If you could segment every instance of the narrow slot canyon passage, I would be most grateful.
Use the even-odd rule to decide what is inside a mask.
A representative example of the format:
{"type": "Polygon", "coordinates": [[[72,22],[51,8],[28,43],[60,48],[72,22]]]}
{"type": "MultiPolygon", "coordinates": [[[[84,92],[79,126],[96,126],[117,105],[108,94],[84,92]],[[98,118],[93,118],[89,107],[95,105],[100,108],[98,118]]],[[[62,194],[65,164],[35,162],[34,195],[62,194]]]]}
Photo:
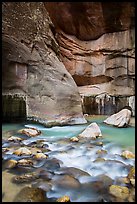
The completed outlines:
{"type": "Polygon", "coordinates": [[[135,18],[135,6],[133,2],[21,2],[2,2],[2,9],[2,202],[109,202],[135,202],[135,18]]]}

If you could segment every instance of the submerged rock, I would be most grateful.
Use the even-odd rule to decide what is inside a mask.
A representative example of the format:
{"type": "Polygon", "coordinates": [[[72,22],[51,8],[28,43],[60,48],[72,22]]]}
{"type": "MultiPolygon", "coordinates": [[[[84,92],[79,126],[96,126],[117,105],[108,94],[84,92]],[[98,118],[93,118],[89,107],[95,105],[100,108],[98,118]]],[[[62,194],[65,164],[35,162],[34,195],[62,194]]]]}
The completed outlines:
{"type": "Polygon", "coordinates": [[[65,195],[65,196],[58,198],[56,202],[71,202],[69,196],[65,195]]]}
{"type": "Polygon", "coordinates": [[[66,174],[71,176],[77,179],[79,179],[81,177],[86,177],[87,175],[87,177],[91,175],[85,171],[82,170],[75,167],[61,167],[57,173],[62,174],[66,174]]]}
{"type": "Polygon", "coordinates": [[[72,176],[71,175],[67,175],[64,174],[60,175],[55,175],[52,180],[52,184],[58,188],[69,189],[76,189],[80,187],[80,182],[72,176]]]}
{"type": "Polygon", "coordinates": [[[91,123],[83,132],[79,134],[79,137],[85,137],[95,139],[98,137],[102,137],[102,134],[100,129],[98,125],[96,124],[98,123],[93,122],[95,123],[91,123]]]}
{"type": "Polygon", "coordinates": [[[106,119],[105,118],[104,123],[115,126],[120,127],[127,127],[130,121],[131,115],[131,111],[127,109],[123,109],[117,113],[112,115],[106,119]]]}
{"type": "Polygon", "coordinates": [[[44,163],[44,168],[49,171],[59,170],[58,169],[60,168],[60,164],[64,163],[60,160],[55,158],[47,158],[46,161],[45,165],[44,163]]]}
{"type": "Polygon", "coordinates": [[[98,192],[107,192],[110,185],[112,185],[112,184],[114,180],[112,179],[108,176],[104,174],[101,174],[99,175],[94,178],[96,180],[92,182],[92,186],[94,189],[95,190],[98,192]]]}

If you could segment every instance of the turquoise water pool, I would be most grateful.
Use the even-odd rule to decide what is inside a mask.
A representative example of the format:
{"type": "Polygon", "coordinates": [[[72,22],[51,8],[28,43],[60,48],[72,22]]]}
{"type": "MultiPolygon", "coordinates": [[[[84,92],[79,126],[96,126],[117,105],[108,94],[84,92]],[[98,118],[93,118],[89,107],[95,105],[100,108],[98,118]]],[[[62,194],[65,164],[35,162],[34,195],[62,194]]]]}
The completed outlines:
{"type": "Polygon", "coordinates": [[[103,137],[106,142],[112,142],[123,147],[124,148],[132,149],[133,153],[135,150],[135,127],[131,126],[130,126],[126,128],[119,128],[107,125],[103,123],[103,122],[106,117],[107,116],[89,116],[88,118],[87,116],[88,124],[80,125],[69,126],[65,126],[61,127],[57,126],[50,128],[46,128],[42,125],[38,124],[31,124],[27,123],[17,124],[18,123],[10,124],[4,124],[2,125],[3,137],[7,137],[6,136],[5,132],[8,131],[15,130],[15,131],[25,127],[36,127],[41,130],[42,134],[40,137],[49,137],[58,139],[61,137],[66,137],[64,138],[76,136],[80,133],[92,122],[96,122],[99,126],[101,130],[103,137]]]}

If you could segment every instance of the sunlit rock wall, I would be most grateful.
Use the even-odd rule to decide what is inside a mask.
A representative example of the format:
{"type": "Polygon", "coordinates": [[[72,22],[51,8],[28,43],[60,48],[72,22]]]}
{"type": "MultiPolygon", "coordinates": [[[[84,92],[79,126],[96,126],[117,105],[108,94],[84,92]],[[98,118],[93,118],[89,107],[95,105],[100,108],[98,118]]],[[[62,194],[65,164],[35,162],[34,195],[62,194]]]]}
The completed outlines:
{"type": "MultiPolygon", "coordinates": [[[[45,5],[55,26],[55,35],[60,47],[59,46],[60,57],[65,66],[72,76],[79,87],[85,86],[85,90],[81,96],[83,97],[88,95],[92,98],[98,95],[98,89],[100,94],[105,92],[109,95],[122,97],[122,96],[130,98],[135,95],[135,19],[135,7],[134,2],[80,2],[76,3],[66,2],[46,2],[45,5]],[[95,91],[93,90],[96,85],[98,87],[95,91]]],[[[119,107],[111,106],[107,113],[110,114],[119,109],[119,107]]],[[[93,113],[94,111],[94,106],[92,103],[88,112],[93,113]]],[[[101,107],[96,112],[97,114],[104,113],[104,111],[99,111],[101,107]]],[[[128,103],[123,101],[121,107],[126,105],[128,103]]],[[[131,107],[134,107],[133,102],[131,107]]],[[[84,110],[87,110],[86,106],[84,110]]],[[[131,105],[130,101],[128,104],[131,105]]]]}

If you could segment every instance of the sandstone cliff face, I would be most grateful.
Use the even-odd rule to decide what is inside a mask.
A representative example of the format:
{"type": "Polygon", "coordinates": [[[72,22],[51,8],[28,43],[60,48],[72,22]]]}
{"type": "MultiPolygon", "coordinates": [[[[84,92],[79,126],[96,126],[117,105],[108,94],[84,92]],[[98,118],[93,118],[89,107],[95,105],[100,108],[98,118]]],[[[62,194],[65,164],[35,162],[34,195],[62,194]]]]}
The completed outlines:
{"type": "MultiPolygon", "coordinates": [[[[109,98],[125,96],[128,99],[121,103],[120,108],[131,104],[131,98],[135,93],[135,35],[134,24],[135,7],[133,2],[82,2],[76,3],[64,2],[54,3],[46,2],[45,5],[56,28],[56,38],[60,46],[60,57],[66,68],[70,72],[79,88],[79,90],[82,96],[82,102],[87,100],[83,100],[83,97],[91,96],[95,97],[101,94],[105,93],[110,96],[109,98]]],[[[119,110],[116,103],[112,100],[111,110],[101,111],[102,108],[97,105],[97,109],[91,108],[95,106],[96,100],[94,100],[94,105],[90,99],[90,111],[86,112],[84,107],[84,112],[89,113],[107,113],[111,114],[119,110]]],[[[134,102],[132,107],[134,109],[134,102]]]]}
{"type": "MultiPolygon", "coordinates": [[[[66,69],[62,62],[58,59],[58,45],[50,29],[54,27],[42,2],[4,2],[2,6],[2,87],[3,95],[6,95],[8,101],[8,95],[19,97],[23,97],[26,105],[26,113],[27,119],[40,122],[47,125],[66,124],[85,123],[86,121],[83,116],[82,112],[80,96],[76,85],[73,79],[66,69]]],[[[7,112],[12,113],[10,105],[4,108],[3,115],[7,112]]]]}
{"type": "Polygon", "coordinates": [[[57,30],[61,30],[67,34],[73,35],[77,37],[78,39],[86,41],[89,40],[93,40],[99,38],[102,34],[126,30],[133,26],[134,24],[135,7],[134,2],[72,2],[44,2],[44,3],[57,30]]]}

